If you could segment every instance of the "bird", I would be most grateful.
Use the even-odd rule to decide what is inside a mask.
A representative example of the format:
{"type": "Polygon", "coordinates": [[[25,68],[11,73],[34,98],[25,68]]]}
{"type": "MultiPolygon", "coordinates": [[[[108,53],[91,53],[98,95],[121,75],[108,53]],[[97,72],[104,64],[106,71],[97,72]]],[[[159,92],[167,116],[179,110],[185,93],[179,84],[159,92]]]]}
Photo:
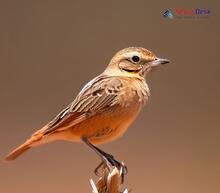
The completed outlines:
{"type": "Polygon", "coordinates": [[[54,119],[38,130],[28,139],[21,145],[6,156],[5,160],[10,161],[15,159],[29,149],[58,140],[63,140],[75,142],[83,142],[93,149],[97,153],[102,157],[114,165],[121,166],[120,162],[114,159],[112,155],[105,152],[96,146],[115,140],[122,136],[130,125],[138,115],[148,100],[150,95],[150,91],[147,83],[146,82],[146,76],[151,70],[169,62],[167,59],[158,58],[153,52],[141,47],[128,47],[117,52],[110,61],[105,70],[99,75],[87,83],[72,102],[57,115],[54,119]]]}

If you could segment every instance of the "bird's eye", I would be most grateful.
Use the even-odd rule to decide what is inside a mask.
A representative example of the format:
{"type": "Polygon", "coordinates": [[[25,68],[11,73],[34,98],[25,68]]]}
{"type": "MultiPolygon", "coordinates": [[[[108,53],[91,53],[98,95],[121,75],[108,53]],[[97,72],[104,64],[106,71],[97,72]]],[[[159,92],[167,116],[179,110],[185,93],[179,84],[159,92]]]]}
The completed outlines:
{"type": "Polygon", "coordinates": [[[140,61],[140,57],[136,55],[135,55],[131,58],[134,63],[136,63],[140,61]]]}

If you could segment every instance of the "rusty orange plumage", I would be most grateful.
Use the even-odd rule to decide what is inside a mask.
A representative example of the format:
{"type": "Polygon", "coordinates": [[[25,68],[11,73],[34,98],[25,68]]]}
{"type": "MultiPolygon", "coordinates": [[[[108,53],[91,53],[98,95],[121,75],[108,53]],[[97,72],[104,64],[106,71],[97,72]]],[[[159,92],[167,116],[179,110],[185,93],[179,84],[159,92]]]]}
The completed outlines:
{"type": "Polygon", "coordinates": [[[30,148],[56,140],[80,141],[81,137],[86,137],[91,143],[96,144],[105,143],[116,139],[122,135],[137,116],[144,105],[147,101],[150,94],[148,86],[143,76],[148,73],[153,68],[161,64],[168,63],[168,60],[158,58],[151,52],[146,49],[138,47],[129,47],[118,52],[112,59],[104,72],[92,80],[87,84],[84,87],[72,103],[71,103],[50,122],[41,129],[36,132],[23,144],[7,155],[6,160],[13,160],[30,148]]]}

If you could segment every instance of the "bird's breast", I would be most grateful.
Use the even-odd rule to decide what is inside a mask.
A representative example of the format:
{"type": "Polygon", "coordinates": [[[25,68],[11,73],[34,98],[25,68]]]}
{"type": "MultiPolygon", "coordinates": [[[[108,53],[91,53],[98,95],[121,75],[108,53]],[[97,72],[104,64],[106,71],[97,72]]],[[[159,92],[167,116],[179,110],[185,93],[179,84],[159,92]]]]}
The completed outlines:
{"type": "Polygon", "coordinates": [[[91,119],[91,124],[85,134],[89,139],[92,143],[96,144],[105,143],[116,139],[121,136],[122,136],[129,126],[134,120],[139,113],[141,109],[141,105],[136,105],[132,107],[132,108],[128,106],[129,107],[116,106],[103,113],[92,118],[91,119]]]}
{"type": "Polygon", "coordinates": [[[148,86],[144,81],[137,80],[133,81],[127,82],[127,84],[124,88],[121,93],[118,97],[119,103],[123,107],[144,106],[143,105],[147,102],[149,95],[150,95],[148,86]]]}
{"type": "Polygon", "coordinates": [[[110,106],[103,111],[98,113],[93,116],[74,126],[71,130],[70,140],[80,139],[81,136],[86,136],[92,143],[96,144],[105,143],[113,140],[118,138],[118,137],[122,136],[129,126],[135,119],[146,102],[149,96],[147,88],[142,82],[133,82],[125,82],[122,90],[118,94],[117,98],[117,102],[112,106],[110,106]]]}

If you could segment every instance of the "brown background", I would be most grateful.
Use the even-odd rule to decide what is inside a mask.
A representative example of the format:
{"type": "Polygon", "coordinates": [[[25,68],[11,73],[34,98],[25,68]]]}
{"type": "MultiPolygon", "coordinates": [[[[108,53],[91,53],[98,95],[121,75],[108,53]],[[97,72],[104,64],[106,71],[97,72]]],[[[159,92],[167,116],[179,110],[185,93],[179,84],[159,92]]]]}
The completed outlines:
{"type": "MultiPolygon", "coordinates": [[[[142,46],[154,51],[158,56],[165,57],[171,60],[170,64],[150,74],[147,78],[152,94],[148,104],[136,121],[129,129],[125,136],[119,140],[102,146],[106,151],[113,153],[118,159],[123,160],[129,168],[129,173],[126,179],[126,186],[132,188],[133,192],[168,193],[220,193],[220,148],[219,99],[220,95],[219,86],[220,57],[219,48],[220,43],[219,32],[219,12],[220,3],[202,3],[174,1],[170,4],[163,1],[99,1],[22,1],[6,1],[0,0],[0,7],[0,108],[1,126],[0,155],[1,159],[13,148],[22,142],[37,129],[49,121],[67,104],[72,101],[83,85],[92,78],[103,71],[113,54],[120,49],[129,46],[142,46]],[[162,17],[162,13],[168,8],[175,9],[209,8],[212,12],[209,19],[179,19],[167,20],[162,17]]],[[[88,179],[95,178],[92,172],[99,161],[98,157],[84,145],[65,142],[56,142],[32,150],[14,162],[8,163],[0,163],[0,193],[56,193],[91,192],[88,179]]]]}

